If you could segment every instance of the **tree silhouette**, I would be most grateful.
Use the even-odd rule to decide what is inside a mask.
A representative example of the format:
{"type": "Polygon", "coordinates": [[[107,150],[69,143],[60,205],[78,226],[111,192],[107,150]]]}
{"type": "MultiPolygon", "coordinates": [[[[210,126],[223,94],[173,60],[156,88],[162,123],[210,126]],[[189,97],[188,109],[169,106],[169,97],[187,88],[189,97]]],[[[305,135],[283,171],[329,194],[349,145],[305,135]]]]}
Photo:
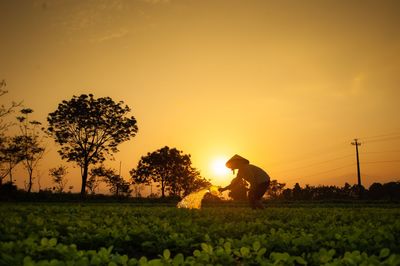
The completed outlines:
{"type": "Polygon", "coordinates": [[[271,180],[266,194],[271,198],[274,199],[280,198],[279,197],[282,193],[286,184],[284,183],[279,183],[277,180],[273,179],[275,180],[271,180]]]}
{"type": "Polygon", "coordinates": [[[294,188],[292,190],[292,195],[293,199],[298,200],[302,198],[302,189],[300,185],[298,184],[300,183],[296,183],[294,186],[294,188]]]}
{"type": "Polygon", "coordinates": [[[19,140],[19,137],[9,137],[5,138],[0,143],[0,181],[0,186],[4,178],[8,175],[9,177],[9,182],[13,184],[12,170],[24,159],[23,148],[19,140]]]}
{"type": "Polygon", "coordinates": [[[400,182],[389,182],[384,184],[383,185],[383,190],[385,194],[385,198],[391,200],[399,200],[400,198],[400,182]]]}
{"type": "MultiPolygon", "coordinates": [[[[4,178],[8,175],[10,176],[10,182],[13,183],[12,176],[12,170],[21,160],[19,153],[19,143],[15,143],[14,139],[6,136],[6,132],[10,126],[12,126],[14,123],[7,121],[6,117],[13,113],[16,107],[20,106],[21,103],[12,102],[9,106],[2,104],[0,106],[0,187],[4,178]],[[18,144],[17,146],[14,144],[18,144]]],[[[8,93],[6,89],[6,84],[5,80],[0,80],[0,97],[8,93]]]]}
{"type": "Polygon", "coordinates": [[[382,184],[380,183],[374,182],[369,188],[369,193],[368,191],[369,198],[377,200],[384,198],[385,194],[384,188],[382,184]]]}
{"type": "Polygon", "coordinates": [[[136,119],[132,116],[127,116],[131,109],[121,101],[116,103],[109,97],[99,98],[95,99],[92,94],[83,94],[79,96],[74,96],[68,101],[65,100],[60,103],[56,111],[49,114],[47,119],[49,124],[47,131],[61,147],[58,151],[62,158],[68,161],[77,163],[81,170],[82,183],[81,188],[81,195],[84,196],[85,194],[89,166],[104,161],[107,156],[112,156],[112,153],[118,152],[117,146],[135,136],[138,130],[136,119]]]}
{"type": "Polygon", "coordinates": [[[91,172],[89,178],[86,183],[86,187],[88,191],[91,194],[95,194],[96,190],[99,186],[101,182],[101,180],[96,174],[91,172]]]}
{"type": "Polygon", "coordinates": [[[208,180],[203,177],[201,177],[200,172],[194,168],[190,166],[188,166],[180,176],[176,177],[176,178],[171,185],[167,187],[171,195],[181,196],[183,197],[193,192],[203,188],[209,187],[212,185],[208,180]]]}
{"type": "Polygon", "coordinates": [[[33,185],[34,175],[34,171],[37,166],[39,162],[43,157],[45,151],[39,131],[38,127],[42,124],[36,120],[30,121],[29,114],[33,113],[33,110],[29,108],[25,108],[20,110],[21,116],[18,116],[17,119],[20,123],[20,128],[21,134],[16,136],[15,137],[15,142],[21,145],[23,159],[22,160],[24,167],[28,173],[28,180],[25,184],[28,193],[30,193],[33,185]]]}
{"type": "MultiPolygon", "coordinates": [[[[3,103],[0,107],[0,136],[3,136],[5,131],[11,126],[14,124],[12,122],[8,122],[5,120],[5,117],[12,113],[15,109],[17,107],[21,105],[21,101],[20,103],[12,102],[9,106],[5,106],[3,103]]],[[[5,80],[1,80],[0,83],[0,97],[8,93],[8,91],[4,88],[6,88],[6,84],[5,80]]],[[[1,138],[0,140],[1,142],[1,138]]]]}
{"type": "Polygon", "coordinates": [[[132,178],[132,182],[135,184],[155,182],[159,183],[161,188],[161,196],[165,198],[165,192],[168,191],[170,195],[180,196],[188,194],[193,191],[211,184],[203,178],[200,177],[200,173],[194,168],[191,165],[190,155],[186,154],[174,148],[171,149],[167,146],[160,149],[141,157],[141,158],[136,169],[132,169],[130,172],[132,178]]]}
{"type": "Polygon", "coordinates": [[[53,180],[53,181],[56,185],[56,189],[58,193],[62,193],[63,192],[65,187],[68,182],[68,180],[64,177],[68,174],[67,169],[67,167],[61,165],[55,168],[51,168],[48,173],[52,176],[53,180]]]}
{"type": "Polygon", "coordinates": [[[124,180],[120,175],[116,173],[116,170],[102,166],[92,169],[90,173],[91,177],[100,177],[106,183],[109,188],[111,193],[118,197],[121,193],[129,195],[131,193],[130,184],[130,183],[124,180]]]}

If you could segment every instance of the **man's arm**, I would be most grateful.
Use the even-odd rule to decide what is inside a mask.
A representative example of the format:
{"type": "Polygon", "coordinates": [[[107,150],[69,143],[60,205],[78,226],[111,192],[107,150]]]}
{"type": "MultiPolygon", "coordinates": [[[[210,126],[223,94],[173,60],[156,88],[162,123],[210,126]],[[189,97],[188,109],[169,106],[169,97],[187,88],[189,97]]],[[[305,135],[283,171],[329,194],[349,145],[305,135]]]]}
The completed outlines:
{"type": "Polygon", "coordinates": [[[223,188],[222,188],[217,189],[221,192],[226,191],[224,190],[229,190],[239,182],[241,178],[237,176],[237,177],[234,178],[229,185],[223,188]]]}

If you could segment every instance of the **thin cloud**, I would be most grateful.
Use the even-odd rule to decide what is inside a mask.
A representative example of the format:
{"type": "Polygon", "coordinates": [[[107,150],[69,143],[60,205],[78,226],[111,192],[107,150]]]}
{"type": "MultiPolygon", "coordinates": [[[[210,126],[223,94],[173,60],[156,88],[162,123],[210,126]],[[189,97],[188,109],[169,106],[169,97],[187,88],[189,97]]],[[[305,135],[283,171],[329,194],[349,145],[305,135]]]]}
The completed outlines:
{"type": "Polygon", "coordinates": [[[147,3],[156,4],[164,4],[169,3],[172,1],[170,0],[141,0],[147,3]]]}
{"type": "Polygon", "coordinates": [[[125,36],[129,33],[129,30],[127,29],[121,29],[119,30],[100,37],[93,40],[95,42],[102,42],[109,41],[115,39],[121,38],[125,36]]]}

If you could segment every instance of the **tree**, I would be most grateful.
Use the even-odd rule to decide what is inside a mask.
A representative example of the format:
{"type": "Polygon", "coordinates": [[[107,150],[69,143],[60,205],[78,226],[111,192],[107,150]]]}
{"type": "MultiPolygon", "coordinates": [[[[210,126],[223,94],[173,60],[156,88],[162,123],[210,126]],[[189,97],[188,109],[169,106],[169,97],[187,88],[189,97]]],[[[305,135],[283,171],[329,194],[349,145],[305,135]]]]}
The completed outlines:
{"type": "Polygon", "coordinates": [[[62,193],[63,192],[65,187],[68,182],[68,180],[64,177],[68,174],[67,170],[68,168],[64,166],[61,165],[55,168],[51,168],[48,173],[52,176],[53,180],[53,181],[56,185],[56,189],[58,193],[62,193]]]}
{"type": "Polygon", "coordinates": [[[91,173],[89,178],[86,183],[86,187],[90,194],[95,194],[96,190],[99,186],[101,182],[101,181],[98,177],[98,176],[92,173],[91,173]]]}
{"type": "Polygon", "coordinates": [[[378,200],[384,198],[385,194],[384,188],[382,184],[380,183],[375,182],[369,187],[368,194],[369,198],[376,200],[378,200]]]}
{"type": "Polygon", "coordinates": [[[298,184],[300,183],[296,183],[294,186],[294,188],[292,190],[292,195],[293,199],[298,200],[300,200],[302,197],[302,189],[300,185],[298,184]]]}
{"type": "Polygon", "coordinates": [[[183,197],[195,191],[199,190],[203,188],[210,187],[212,184],[208,180],[203,177],[201,177],[200,172],[196,169],[190,166],[191,167],[187,167],[185,171],[180,176],[175,179],[173,184],[176,186],[176,194],[172,193],[174,191],[173,189],[169,190],[172,195],[181,196],[183,197]]]}
{"type": "Polygon", "coordinates": [[[165,198],[165,192],[168,191],[169,195],[178,196],[186,195],[193,191],[206,186],[210,183],[200,177],[200,173],[196,169],[191,166],[191,162],[190,155],[186,154],[174,148],[171,149],[167,146],[164,147],[146,155],[141,157],[141,158],[136,169],[132,169],[130,172],[133,184],[138,184],[142,183],[149,184],[151,181],[159,183],[161,187],[161,196],[165,198]]]}
{"type": "Polygon", "coordinates": [[[400,198],[400,182],[389,182],[384,184],[383,185],[383,190],[385,194],[385,198],[391,200],[399,200],[400,198]]]}
{"type": "MultiPolygon", "coordinates": [[[[12,102],[10,106],[6,106],[2,104],[0,107],[0,135],[3,136],[5,131],[14,123],[11,122],[6,122],[5,117],[12,113],[15,109],[17,107],[21,105],[21,103],[12,102]]],[[[1,80],[3,81],[0,81],[0,97],[8,93],[8,92],[9,91],[5,90],[6,84],[5,80],[1,80]]]]}
{"type": "Polygon", "coordinates": [[[22,158],[22,162],[24,166],[28,173],[28,181],[26,184],[27,191],[30,193],[32,188],[34,177],[33,173],[39,162],[43,157],[45,149],[42,143],[39,132],[38,127],[42,124],[36,120],[30,121],[29,118],[29,114],[33,113],[33,110],[29,108],[25,108],[20,111],[22,116],[16,117],[20,123],[20,128],[21,134],[16,136],[15,137],[15,142],[21,145],[23,160],[22,158]]]}
{"type": "Polygon", "coordinates": [[[280,183],[276,180],[271,180],[266,194],[271,198],[276,199],[282,194],[283,190],[286,185],[285,183],[280,183]]]}
{"type": "Polygon", "coordinates": [[[96,168],[92,168],[90,175],[100,177],[107,185],[110,189],[110,192],[114,194],[115,196],[119,196],[121,193],[127,195],[129,195],[132,191],[130,188],[130,183],[124,180],[120,175],[116,173],[116,170],[102,166],[96,168]]]}
{"type": "Polygon", "coordinates": [[[80,167],[82,180],[81,191],[81,196],[85,195],[86,186],[89,166],[94,164],[103,162],[108,155],[112,157],[112,153],[118,152],[118,145],[126,141],[135,136],[138,130],[136,119],[132,116],[127,116],[131,109],[121,101],[116,104],[111,98],[106,97],[95,99],[92,94],[83,94],[79,96],[74,96],[68,101],[65,100],[60,103],[56,111],[49,114],[47,119],[49,124],[47,131],[49,135],[53,137],[60,146],[58,151],[62,158],[70,162],[74,162],[80,167]]]}
{"type": "Polygon", "coordinates": [[[139,198],[143,197],[142,196],[141,192],[144,187],[144,184],[140,184],[140,183],[138,184],[133,184],[133,192],[135,197],[139,198]]]}
{"type": "MultiPolygon", "coordinates": [[[[13,140],[5,135],[8,128],[15,123],[5,121],[5,118],[13,112],[21,103],[12,102],[10,106],[5,106],[3,103],[0,107],[0,187],[4,178],[8,175],[10,176],[10,182],[12,182],[12,170],[21,160],[16,156],[18,151],[15,146],[13,140]]],[[[5,89],[6,85],[5,79],[0,82],[0,97],[8,93],[5,89]]]]}
{"type": "Polygon", "coordinates": [[[7,137],[1,142],[0,151],[0,158],[1,164],[0,169],[0,186],[4,178],[8,175],[9,177],[9,182],[13,184],[12,170],[24,159],[23,148],[20,142],[18,137],[7,137]]]}

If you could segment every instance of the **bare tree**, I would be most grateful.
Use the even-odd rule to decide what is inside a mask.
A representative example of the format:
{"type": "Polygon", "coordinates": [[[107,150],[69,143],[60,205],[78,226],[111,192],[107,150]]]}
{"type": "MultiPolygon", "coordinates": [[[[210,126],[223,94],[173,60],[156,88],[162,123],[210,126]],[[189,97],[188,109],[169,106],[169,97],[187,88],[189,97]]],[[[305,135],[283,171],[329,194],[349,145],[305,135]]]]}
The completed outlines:
{"type": "MultiPolygon", "coordinates": [[[[17,157],[17,150],[15,144],[10,137],[6,137],[6,130],[14,124],[11,122],[7,122],[6,117],[12,113],[15,109],[17,107],[21,105],[21,103],[12,102],[9,106],[5,106],[3,103],[0,107],[0,186],[2,185],[3,179],[9,175],[10,177],[10,182],[12,182],[12,169],[17,165],[20,160],[17,157]]],[[[6,84],[5,80],[0,80],[0,97],[8,93],[7,89],[5,91],[6,84]]]]}
{"type": "MultiPolygon", "coordinates": [[[[0,107],[0,134],[3,135],[6,130],[14,123],[11,122],[7,122],[5,121],[5,117],[12,113],[15,109],[17,107],[21,105],[21,103],[12,102],[9,106],[5,106],[3,103],[0,107]]],[[[8,93],[8,92],[9,91],[5,90],[6,84],[5,80],[1,80],[0,83],[0,97],[8,93]]]]}
{"type": "Polygon", "coordinates": [[[32,188],[34,178],[34,171],[38,165],[39,162],[43,157],[45,150],[42,139],[40,137],[39,131],[38,127],[42,124],[36,120],[30,121],[28,115],[34,111],[29,108],[25,108],[19,112],[23,115],[16,118],[20,123],[21,134],[15,137],[17,142],[21,145],[22,149],[23,158],[22,162],[24,166],[28,173],[28,182],[24,183],[29,194],[32,188]]]}

